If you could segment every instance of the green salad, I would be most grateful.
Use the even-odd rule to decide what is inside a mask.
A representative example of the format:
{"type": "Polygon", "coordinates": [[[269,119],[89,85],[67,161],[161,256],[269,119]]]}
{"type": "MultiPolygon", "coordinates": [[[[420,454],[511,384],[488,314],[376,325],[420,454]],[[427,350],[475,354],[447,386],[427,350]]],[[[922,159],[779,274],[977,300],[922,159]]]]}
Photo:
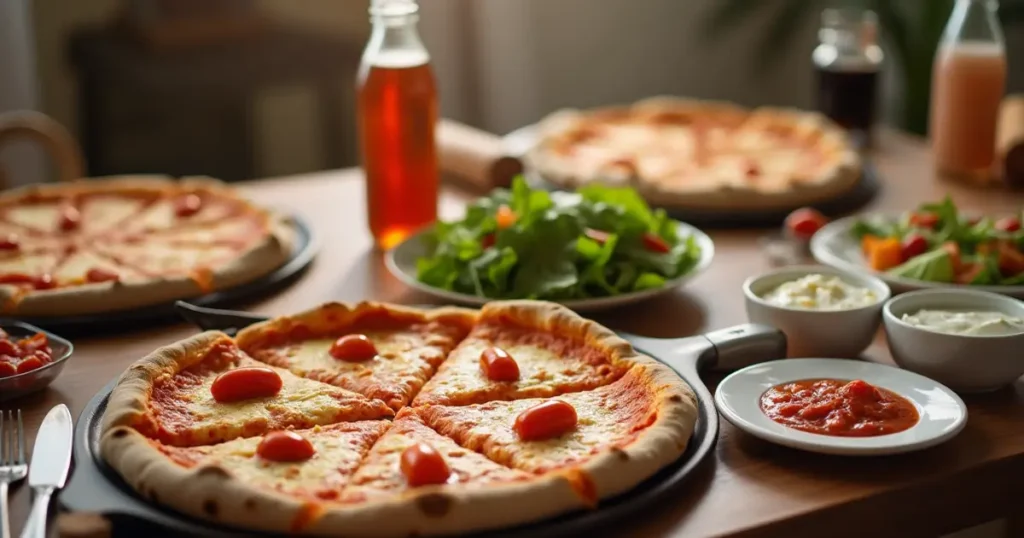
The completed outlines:
{"type": "Polygon", "coordinates": [[[454,222],[438,222],[426,236],[429,255],[417,260],[417,278],[424,283],[441,289],[495,299],[538,299],[559,300],[601,297],[661,287],[669,280],[682,276],[692,269],[702,256],[700,247],[692,236],[679,236],[677,223],[660,210],[652,210],[634,190],[593,185],[568,193],[531,189],[522,178],[517,178],[510,189],[500,189],[470,205],[464,218],[454,222]]]}
{"type": "Polygon", "coordinates": [[[1024,285],[1024,235],[1020,214],[997,217],[971,217],[962,215],[949,197],[939,203],[926,204],[898,219],[890,219],[879,217],[858,220],[852,228],[852,233],[860,240],[863,253],[872,268],[896,276],[924,281],[976,285],[1024,285]]]}

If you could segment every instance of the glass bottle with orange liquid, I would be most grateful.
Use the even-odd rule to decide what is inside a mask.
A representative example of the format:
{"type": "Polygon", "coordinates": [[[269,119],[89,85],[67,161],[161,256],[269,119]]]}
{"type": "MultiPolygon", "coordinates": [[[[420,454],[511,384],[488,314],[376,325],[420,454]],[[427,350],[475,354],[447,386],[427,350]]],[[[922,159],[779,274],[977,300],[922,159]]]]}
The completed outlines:
{"type": "Polygon", "coordinates": [[[986,183],[994,179],[993,166],[996,157],[996,135],[999,107],[1004,94],[1007,68],[1003,38],[997,16],[998,0],[957,0],[936,55],[933,72],[930,133],[937,170],[940,174],[977,183],[986,183]]]}
{"type": "Polygon", "coordinates": [[[358,77],[357,100],[359,129],[363,164],[366,177],[367,209],[370,230],[378,247],[384,249],[392,247],[413,233],[436,220],[437,212],[439,175],[435,137],[438,109],[437,91],[429,56],[417,32],[418,6],[414,0],[373,0],[370,10],[374,28],[363,56],[358,77]]]}

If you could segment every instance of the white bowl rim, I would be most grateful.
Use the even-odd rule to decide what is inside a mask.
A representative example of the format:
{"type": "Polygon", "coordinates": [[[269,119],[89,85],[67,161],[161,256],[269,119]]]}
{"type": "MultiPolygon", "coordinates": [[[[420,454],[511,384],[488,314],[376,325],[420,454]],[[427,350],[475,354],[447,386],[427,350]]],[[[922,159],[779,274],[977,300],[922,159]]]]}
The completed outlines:
{"type": "Polygon", "coordinates": [[[833,315],[874,309],[891,300],[892,294],[890,287],[881,279],[873,275],[861,273],[856,273],[825,265],[818,265],[804,264],[787,266],[775,269],[756,275],[747,278],[743,284],[743,292],[746,298],[766,307],[784,311],[833,315]],[[781,275],[788,273],[803,276],[814,274],[826,274],[835,276],[854,284],[861,283],[879,292],[879,298],[870,304],[853,308],[831,310],[784,306],[768,302],[751,290],[755,284],[764,279],[781,275]]]}
{"type": "Polygon", "coordinates": [[[1024,311],[1024,305],[1021,300],[1008,296],[992,292],[980,290],[951,288],[934,288],[932,289],[923,289],[904,293],[887,300],[883,306],[883,317],[885,321],[895,323],[896,325],[932,335],[940,335],[948,337],[983,340],[1002,339],[1010,339],[1024,337],[1024,332],[999,335],[983,335],[957,334],[942,332],[917,326],[906,322],[892,312],[892,305],[897,305],[902,301],[911,300],[915,298],[933,295],[938,296],[953,296],[957,295],[983,299],[993,304],[992,309],[1011,316],[1007,308],[1002,308],[994,305],[1013,305],[1024,311]]]}

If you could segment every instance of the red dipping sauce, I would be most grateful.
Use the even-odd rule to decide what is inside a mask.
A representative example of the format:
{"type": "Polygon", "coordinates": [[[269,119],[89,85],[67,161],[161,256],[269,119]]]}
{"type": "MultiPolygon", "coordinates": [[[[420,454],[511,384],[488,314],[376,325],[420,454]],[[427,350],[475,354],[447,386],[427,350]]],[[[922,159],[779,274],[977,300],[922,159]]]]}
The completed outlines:
{"type": "Polygon", "coordinates": [[[905,398],[893,392],[870,384],[861,380],[809,379],[782,384],[771,388],[761,396],[760,403],[762,411],[775,422],[806,432],[824,435],[848,437],[867,437],[891,434],[907,430],[918,422],[920,417],[914,404],[905,398]]]}

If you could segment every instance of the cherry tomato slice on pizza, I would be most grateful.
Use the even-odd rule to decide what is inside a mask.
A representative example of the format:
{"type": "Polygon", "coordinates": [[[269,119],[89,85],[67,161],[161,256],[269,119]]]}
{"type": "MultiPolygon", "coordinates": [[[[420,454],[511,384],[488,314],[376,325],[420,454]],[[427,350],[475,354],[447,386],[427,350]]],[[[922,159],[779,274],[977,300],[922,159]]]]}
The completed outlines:
{"type": "Polygon", "coordinates": [[[80,224],[81,216],[79,210],[72,205],[67,204],[60,208],[60,215],[59,226],[62,231],[69,231],[77,229],[80,224]]]}
{"type": "Polygon", "coordinates": [[[334,342],[329,351],[330,355],[337,359],[352,362],[360,362],[372,359],[378,354],[376,347],[369,338],[361,334],[351,334],[340,337],[334,342]]]}
{"type": "Polygon", "coordinates": [[[265,460],[277,462],[296,462],[308,460],[314,456],[316,451],[311,442],[294,431],[275,431],[266,435],[259,444],[256,451],[259,456],[265,460]]]}
{"type": "Polygon", "coordinates": [[[116,272],[105,268],[90,268],[86,274],[86,281],[92,283],[96,283],[112,281],[117,281],[120,279],[120,275],[116,272]]]}
{"type": "Polygon", "coordinates": [[[452,472],[441,454],[428,444],[421,442],[406,448],[401,455],[400,468],[409,485],[413,487],[444,484],[449,480],[452,472]]]}
{"type": "Polygon", "coordinates": [[[202,207],[202,199],[199,195],[192,193],[178,197],[174,202],[175,212],[178,217],[188,217],[194,215],[200,211],[202,207]]]}
{"type": "Polygon", "coordinates": [[[520,373],[517,362],[503,349],[496,347],[491,347],[486,349],[481,353],[480,360],[481,369],[487,379],[494,381],[515,381],[519,379],[520,373]]]}
{"type": "Polygon", "coordinates": [[[20,245],[20,240],[18,235],[14,233],[10,233],[4,237],[0,238],[0,250],[15,250],[19,249],[20,245]]]}
{"type": "Polygon", "coordinates": [[[525,410],[516,417],[513,428],[519,438],[524,441],[544,440],[558,437],[574,429],[578,419],[576,411],[571,404],[561,400],[550,400],[525,410]]]}
{"type": "Polygon", "coordinates": [[[280,375],[272,369],[264,367],[243,367],[225,372],[217,376],[210,388],[212,396],[217,402],[224,403],[235,402],[248,399],[273,396],[279,393],[283,385],[280,375]]]}

